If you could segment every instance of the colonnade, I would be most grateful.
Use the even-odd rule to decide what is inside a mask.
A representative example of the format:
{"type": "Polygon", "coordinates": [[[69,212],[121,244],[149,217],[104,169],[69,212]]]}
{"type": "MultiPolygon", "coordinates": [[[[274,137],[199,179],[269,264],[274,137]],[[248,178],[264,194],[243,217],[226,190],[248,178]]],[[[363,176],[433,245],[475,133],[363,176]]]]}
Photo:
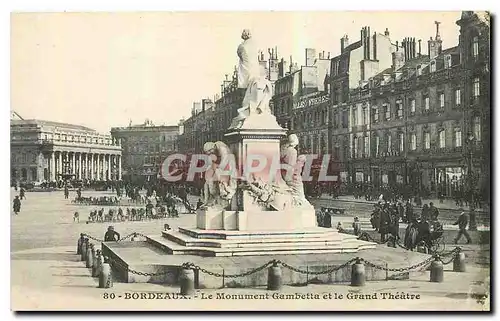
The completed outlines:
{"type": "Polygon", "coordinates": [[[76,179],[85,179],[101,181],[110,180],[121,180],[122,176],[121,155],[106,153],[88,153],[59,151],[54,151],[50,153],[48,161],[48,179],[51,181],[55,181],[60,179],[62,174],[74,174],[76,179]]]}

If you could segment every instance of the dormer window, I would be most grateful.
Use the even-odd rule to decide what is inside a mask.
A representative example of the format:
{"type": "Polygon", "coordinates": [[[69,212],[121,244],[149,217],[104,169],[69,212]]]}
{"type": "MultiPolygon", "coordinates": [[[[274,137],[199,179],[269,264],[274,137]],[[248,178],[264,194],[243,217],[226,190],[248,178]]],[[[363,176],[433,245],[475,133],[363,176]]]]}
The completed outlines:
{"type": "Polygon", "coordinates": [[[422,66],[421,65],[417,65],[416,73],[418,77],[419,76],[421,75],[421,70],[422,66]]]}
{"type": "Polygon", "coordinates": [[[446,68],[450,68],[451,66],[452,61],[451,59],[451,55],[447,55],[446,57],[445,55],[444,63],[444,67],[446,68]]]}
{"type": "Polygon", "coordinates": [[[477,60],[479,53],[479,40],[477,36],[475,36],[474,38],[473,36],[472,52],[474,60],[477,60]]]}
{"type": "Polygon", "coordinates": [[[435,72],[436,70],[436,61],[431,61],[430,66],[430,72],[435,72]]]}

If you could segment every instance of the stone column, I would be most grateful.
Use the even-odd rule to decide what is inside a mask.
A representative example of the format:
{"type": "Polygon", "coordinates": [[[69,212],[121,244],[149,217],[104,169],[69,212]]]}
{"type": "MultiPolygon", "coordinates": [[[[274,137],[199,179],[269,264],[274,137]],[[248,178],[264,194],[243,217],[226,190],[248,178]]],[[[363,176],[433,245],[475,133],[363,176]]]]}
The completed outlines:
{"type": "Polygon", "coordinates": [[[94,154],[90,154],[90,179],[93,180],[94,180],[95,176],[94,175],[94,154]]]}
{"type": "Polygon", "coordinates": [[[78,162],[78,179],[82,180],[82,164],[83,166],[82,157],[82,153],[79,153],[78,162]]]}
{"type": "Polygon", "coordinates": [[[116,179],[121,180],[122,178],[122,173],[121,160],[122,156],[120,155],[117,156],[118,162],[118,178],[116,179]]]}
{"type": "Polygon", "coordinates": [[[49,172],[49,180],[51,181],[55,181],[55,153],[53,150],[50,155],[49,172]]]}
{"type": "Polygon", "coordinates": [[[108,156],[108,180],[111,180],[112,178],[112,177],[111,173],[113,168],[112,163],[112,156],[110,153],[108,156]]]}
{"type": "Polygon", "coordinates": [[[100,172],[101,168],[100,167],[100,154],[96,154],[97,158],[96,165],[97,166],[96,169],[97,169],[96,180],[100,180],[101,179],[100,172]]]}
{"type": "MultiPolygon", "coordinates": [[[[58,174],[62,174],[62,153],[63,155],[62,151],[60,152],[59,153],[58,168],[58,174]]],[[[56,177],[57,179],[57,176],[56,177]]]]}
{"type": "MultiPolygon", "coordinates": [[[[72,174],[76,174],[76,154],[74,151],[72,154],[72,168],[71,172],[72,174]]],[[[76,179],[76,176],[75,177],[76,179]]]]}

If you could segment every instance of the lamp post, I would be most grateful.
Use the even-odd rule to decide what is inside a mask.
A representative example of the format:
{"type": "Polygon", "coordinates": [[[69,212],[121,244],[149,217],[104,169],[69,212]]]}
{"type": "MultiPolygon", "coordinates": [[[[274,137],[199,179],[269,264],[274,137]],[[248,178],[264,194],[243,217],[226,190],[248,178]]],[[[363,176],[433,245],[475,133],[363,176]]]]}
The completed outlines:
{"type": "Polygon", "coordinates": [[[467,138],[468,158],[468,174],[469,196],[469,208],[470,212],[469,231],[476,231],[477,229],[476,215],[474,205],[474,193],[473,162],[473,147],[475,139],[474,134],[469,134],[467,138]]]}

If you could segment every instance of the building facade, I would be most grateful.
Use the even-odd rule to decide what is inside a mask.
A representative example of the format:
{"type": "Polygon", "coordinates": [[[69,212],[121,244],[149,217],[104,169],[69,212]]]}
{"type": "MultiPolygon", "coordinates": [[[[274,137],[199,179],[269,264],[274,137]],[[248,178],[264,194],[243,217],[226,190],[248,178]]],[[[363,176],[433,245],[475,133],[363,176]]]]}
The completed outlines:
{"type": "Polygon", "coordinates": [[[123,162],[122,163],[124,179],[139,180],[149,180],[158,176],[162,161],[169,155],[178,151],[178,145],[179,126],[167,126],[163,125],[159,126],[153,125],[151,121],[147,121],[143,124],[139,125],[130,125],[126,127],[115,127],[111,129],[111,134],[114,139],[120,142],[122,149],[123,162]]]}
{"type": "MultiPolygon", "coordinates": [[[[260,55],[259,60],[273,82],[273,96],[270,108],[282,127],[299,136],[300,151],[317,154],[330,153],[342,182],[410,188],[423,194],[453,196],[457,189],[473,186],[489,196],[490,152],[490,28],[488,15],[474,12],[463,12],[456,23],[461,27],[457,45],[449,48],[443,48],[438,21],[435,34],[426,41],[409,37],[396,41],[391,40],[389,30],[372,33],[369,26],[361,28],[359,40],[351,43],[347,34],[340,39],[340,54],[331,58],[323,52],[317,55],[314,49],[306,48],[306,63],[300,67],[290,59],[290,63],[277,59],[277,50],[270,52],[269,63],[260,55]]],[[[223,140],[224,134],[241,103],[244,92],[237,88],[235,74],[232,80],[225,80],[221,87],[221,97],[215,99],[214,110],[201,108],[188,119],[183,144],[189,151],[201,151],[204,142],[211,140],[223,140]]]]}
{"type": "Polygon", "coordinates": [[[83,126],[39,120],[33,120],[11,119],[10,129],[11,135],[11,180],[30,183],[51,182],[58,181],[66,177],[81,180],[85,179],[94,181],[117,180],[121,179],[121,146],[108,135],[99,134],[94,130],[83,126]]]}

